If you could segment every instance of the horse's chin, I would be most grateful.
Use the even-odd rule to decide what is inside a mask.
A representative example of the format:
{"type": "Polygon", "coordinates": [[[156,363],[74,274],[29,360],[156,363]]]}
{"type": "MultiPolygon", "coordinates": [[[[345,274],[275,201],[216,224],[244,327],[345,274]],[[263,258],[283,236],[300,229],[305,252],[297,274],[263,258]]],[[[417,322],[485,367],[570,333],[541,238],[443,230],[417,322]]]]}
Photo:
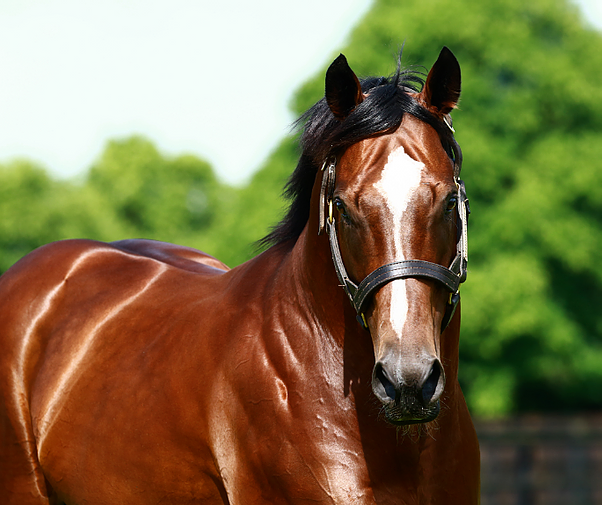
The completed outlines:
{"type": "Polygon", "coordinates": [[[426,408],[414,409],[411,412],[404,409],[398,404],[384,405],[384,418],[389,423],[396,426],[403,426],[422,423],[426,423],[436,419],[440,411],[440,404],[438,400],[436,403],[426,408]]]}

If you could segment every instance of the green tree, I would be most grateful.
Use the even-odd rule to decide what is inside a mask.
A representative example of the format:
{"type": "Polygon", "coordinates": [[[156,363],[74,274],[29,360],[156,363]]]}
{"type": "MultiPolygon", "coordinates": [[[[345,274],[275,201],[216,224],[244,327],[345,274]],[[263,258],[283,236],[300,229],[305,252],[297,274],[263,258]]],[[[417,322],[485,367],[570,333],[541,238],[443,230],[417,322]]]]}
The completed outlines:
{"type": "Polygon", "coordinates": [[[238,190],[232,199],[228,211],[224,213],[220,226],[222,235],[217,251],[218,258],[233,267],[243,262],[254,256],[260,250],[257,241],[267,234],[271,226],[275,224],[286,208],[286,204],[281,195],[285,184],[295,165],[299,154],[298,145],[294,138],[286,138],[270,156],[265,167],[254,175],[248,185],[238,190]]]}
{"type": "Polygon", "coordinates": [[[87,237],[108,240],[116,230],[121,230],[120,224],[108,215],[97,212],[100,204],[99,197],[78,184],[52,180],[44,169],[26,161],[16,161],[6,165],[0,165],[0,243],[0,272],[4,271],[20,258],[34,249],[46,243],[61,239],[77,237],[87,237]]]}
{"type": "Polygon", "coordinates": [[[172,158],[163,156],[150,141],[137,137],[109,142],[101,157],[81,181],[76,182],[54,180],[41,168],[27,161],[17,161],[0,168],[0,271],[4,271],[18,259],[37,247],[52,241],[70,238],[85,238],[108,241],[137,237],[168,241],[202,249],[214,254],[222,240],[219,221],[235,196],[234,190],[218,182],[209,164],[191,155],[184,155],[172,158]]]}
{"type": "Polygon", "coordinates": [[[112,213],[124,228],[126,234],[114,238],[134,237],[161,240],[199,248],[214,254],[220,241],[218,222],[223,218],[223,214],[234,194],[232,189],[218,181],[210,165],[194,156],[186,155],[170,158],[161,154],[151,142],[143,138],[134,136],[126,139],[110,141],[98,161],[92,166],[85,184],[89,190],[97,194],[107,212],[112,213]]]}

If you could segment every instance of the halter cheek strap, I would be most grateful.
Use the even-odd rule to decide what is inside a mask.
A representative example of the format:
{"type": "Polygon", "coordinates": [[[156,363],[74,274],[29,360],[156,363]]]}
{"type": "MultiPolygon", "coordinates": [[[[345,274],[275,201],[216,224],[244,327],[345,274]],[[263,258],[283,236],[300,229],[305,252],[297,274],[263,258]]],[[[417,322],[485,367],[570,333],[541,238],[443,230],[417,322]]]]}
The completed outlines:
{"type": "Polygon", "coordinates": [[[380,287],[394,280],[412,278],[423,278],[434,279],[443,285],[450,293],[440,331],[445,330],[452,318],[460,298],[459,289],[460,284],[465,281],[467,272],[467,220],[470,210],[463,181],[455,177],[456,185],[458,189],[458,202],[457,206],[459,230],[456,249],[456,255],[449,268],[435,263],[421,260],[408,260],[390,263],[377,268],[357,285],[351,280],[344,265],[340,251],[336,224],[332,210],[336,165],[336,158],[325,161],[322,168],[323,174],[320,199],[320,217],[319,234],[325,229],[328,235],[335,270],[340,283],[357,313],[360,324],[367,329],[364,311],[371,295],[380,287]],[[324,216],[327,206],[329,210],[328,217],[324,216]]]}

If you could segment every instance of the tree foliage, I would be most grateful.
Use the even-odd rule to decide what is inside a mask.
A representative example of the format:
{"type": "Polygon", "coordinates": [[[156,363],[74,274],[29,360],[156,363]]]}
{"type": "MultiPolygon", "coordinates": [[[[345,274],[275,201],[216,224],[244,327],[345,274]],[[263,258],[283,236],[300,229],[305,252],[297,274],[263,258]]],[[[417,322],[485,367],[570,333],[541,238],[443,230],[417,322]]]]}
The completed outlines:
{"type": "Polygon", "coordinates": [[[203,249],[212,254],[219,250],[221,221],[234,193],[233,189],[219,182],[209,164],[191,155],[184,155],[172,158],[161,155],[150,141],[139,137],[110,141],[100,158],[80,182],[52,180],[43,169],[25,161],[18,161],[0,168],[0,270],[4,271],[21,256],[46,243],[57,240],[82,237],[106,241],[128,238],[146,238],[167,241],[203,249]]]}
{"type": "Polygon", "coordinates": [[[212,250],[216,248],[214,236],[217,221],[232,190],[218,181],[210,165],[192,155],[184,155],[173,158],[162,156],[150,141],[136,136],[123,140],[110,142],[98,161],[91,169],[86,180],[86,187],[102,198],[103,206],[115,215],[116,220],[122,224],[126,236],[149,238],[212,250]]]}
{"type": "MultiPolygon", "coordinates": [[[[455,1],[452,10],[446,0],[376,0],[372,9],[353,32],[346,47],[341,49],[358,75],[386,75],[392,73],[401,41],[406,41],[403,63],[431,66],[443,44],[450,47],[461,63],[464,84],[460,109],[453,114],[458,139],[465,154],[463,173],[471,202],[469,279],[462,289],[461,381],[473,413],[494,416],[515,411],[602,408],[602,318],[598,315],[602,301],[602,203],[602,35],[585,28],[569,0],[492,0],[488,2],[455,1]]],[[[235,266],[255,254],[253,243],[263,236],[285,210],[281,190],[299,155],[293,137],[285,139],[245,188],[235,189],[220,183],[207,163],[193,156],[165,157],[147,140],[135,137],[109,143],[104,153],[81,182],[53,181],[43,170],[24,160],[0,167],[0,267],[4,271],[14,260],[45,242],[75,236],[112,240],[135,236],[165,240],[200,248],[235,266]]],[[[297,91],[291,106],[299,114],[323,95],[324,69],[297,91]]]]}
{"type": "Polygon", "coordinates": [[[55,181],[41,168],[27,161],[16,161],[6,165],[0,165],[0,272],[4,271],[17,260],[35,248],[52,241],[73,237],[90,237],[106,240],[110,239],[114,230],[121,228],[121,223],[102,211],[100,196],[74,183],[55,181]]]}

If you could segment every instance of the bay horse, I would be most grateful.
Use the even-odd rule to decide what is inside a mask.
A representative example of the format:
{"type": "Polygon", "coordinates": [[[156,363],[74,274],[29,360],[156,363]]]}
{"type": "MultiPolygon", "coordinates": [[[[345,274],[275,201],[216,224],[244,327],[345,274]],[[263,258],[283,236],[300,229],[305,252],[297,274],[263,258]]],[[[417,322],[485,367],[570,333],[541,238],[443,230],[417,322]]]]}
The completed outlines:
{"type": "Polygon", "coordinates": [[[392,77],[359,80],[341,54],[326,73],[325,97],[302,117],[301,158],[286,188],[291,202],[288,213],[264,240],[270,247],[253,259],[230,270],[219,261],[193,249],[145,240],[128,240],[106,244],[88,240],[68,240],[46,245],[20,260],[0,278],[0,500],[6,504],[306,504],[476,504],[479,500],[479,451],[476,435],[457,379],[460,320],[459,287],[466,274],[466,222],[468,206],[460,176],[461,152],[453,136],[449,114],[460,97],[460,68],[450,49],[444,48],[423,82],[419,73],[399,69],[392,77]]]}

